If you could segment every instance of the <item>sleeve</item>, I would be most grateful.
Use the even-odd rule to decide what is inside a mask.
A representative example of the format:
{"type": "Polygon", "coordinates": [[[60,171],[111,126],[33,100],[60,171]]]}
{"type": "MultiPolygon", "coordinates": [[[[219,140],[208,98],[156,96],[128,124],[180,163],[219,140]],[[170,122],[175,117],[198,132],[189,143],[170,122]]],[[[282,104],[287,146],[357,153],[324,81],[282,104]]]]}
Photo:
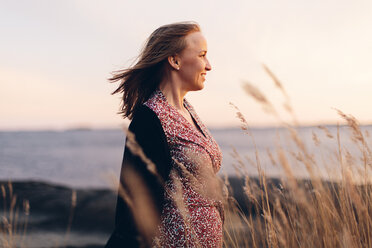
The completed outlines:
{"type": "MultiPolygon", "coordinates": [[[[165,135],[159,119],[153,111],[146,106],[142,106],[136,113],[129,127],[129,131],[133,133],[136,141],[143,151],[146,157],[152,161],[155,165],[156,173],[149,171],[147,165],[144,160],[131,151],[128,146],[128,138],[127,136],[121,171],[120,181],[124,189],[134,201],[139,203],[136,208],[140,208],[144,205],[152,205],[152,209],[159,218],[155,218],[157,227],[164,203],[164,188],[162,183],[168,180],[171,167],[171,157],[165,135]],[[145,200],[145,204],[141,204],[141,199],[145,194],[149,197],[145,200]]],[[[105,247],[107,248],[124,247],[140,247],[142,238],[140,234],[138,221],[141,221],[142,216],[134,216],[133,209],[124,198],[118,194],[115,221],[115,229],[108,242],[105,247]]]]}

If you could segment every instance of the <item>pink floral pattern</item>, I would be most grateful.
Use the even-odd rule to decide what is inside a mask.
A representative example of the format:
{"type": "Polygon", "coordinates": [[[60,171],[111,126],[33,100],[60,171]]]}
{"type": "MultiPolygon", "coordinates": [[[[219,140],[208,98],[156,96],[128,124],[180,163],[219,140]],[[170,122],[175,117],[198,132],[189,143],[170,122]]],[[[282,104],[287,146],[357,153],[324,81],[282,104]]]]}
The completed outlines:
{"type": "Polygon", "coordinates": [[[166,201],[162,215],[158,243],[162,247],[222,247],[222,229],[223,207],[221,201],[216,197],[215,187],[209,181],[211,175],[213,178],[220,168],[222,157],[220,149],[208,130],[203,124],[197,115],[190,103],[184,98],[184,105],[191,115],[200,130],[197,129],[188,121],[172,106],[168,103],[166,98],[160,90],[156,90],[149,99],[144,104],[154,111],[159,118],[166,136],[173,162],[173,166],[170,179],[165,186],[165,195],[166,201]]]}

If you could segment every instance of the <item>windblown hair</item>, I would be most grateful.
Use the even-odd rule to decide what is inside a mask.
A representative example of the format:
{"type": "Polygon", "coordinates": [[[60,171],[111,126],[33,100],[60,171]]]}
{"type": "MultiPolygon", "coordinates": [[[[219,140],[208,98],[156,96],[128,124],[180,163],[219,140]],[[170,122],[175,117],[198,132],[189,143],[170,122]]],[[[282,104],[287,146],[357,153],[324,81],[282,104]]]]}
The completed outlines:
{"type": "Polygon", "coordinates": [[[168,57],[179,53],[186,48],[185,36],[191,33],[200,31],[200,26],[194,22],[181,22],[162,26],[157,29],[150,35],[137,59],[137,62],[132,66],[128,68],[113,72],[109,82],[115,82],[120,81],[120,86],[111,94],[123,93],[122,101],[119,113],[123,115],[123,118],[127,118],[132,119],[133,115],[137,108],[145,102],[155,90],[157,88],[167,72],[168,57]]]}

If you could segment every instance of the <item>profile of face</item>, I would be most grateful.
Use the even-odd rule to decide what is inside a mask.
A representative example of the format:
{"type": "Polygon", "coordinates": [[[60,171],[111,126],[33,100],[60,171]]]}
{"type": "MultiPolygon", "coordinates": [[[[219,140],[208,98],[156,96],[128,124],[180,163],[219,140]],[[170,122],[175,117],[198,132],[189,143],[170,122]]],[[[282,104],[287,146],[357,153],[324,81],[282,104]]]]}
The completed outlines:
{"type": "Polygon", "coordinates": [[[177,55],[177,63],[178,74],[183,84],[183,88],[188,91],[195,91],[203,89],[207,71],[211,71],[211,66],[207,58],[207,42],[205,38],[201,32],[192,32],[185,37],[186,47],[181,53],[177,55]]]}

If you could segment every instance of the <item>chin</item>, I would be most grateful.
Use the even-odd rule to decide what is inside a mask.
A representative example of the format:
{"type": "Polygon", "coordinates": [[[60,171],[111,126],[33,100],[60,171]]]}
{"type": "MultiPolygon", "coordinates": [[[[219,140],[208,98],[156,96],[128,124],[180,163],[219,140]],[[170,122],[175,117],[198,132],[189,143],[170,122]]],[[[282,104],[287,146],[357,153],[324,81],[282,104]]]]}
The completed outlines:
{"type": "Polygon", "coordinates": [[[189,91],[199,91],[203,89],[204,87],[204,80],[203,82],[195,83],[190,87],[189,91]]]}
{"type": "Polygon", "coordinates": [[[195,90],[195,91],[199,91],[203,89],[204,87],[204,83],[203,83],[199,85],[198,86],[195,90]]]}
{"type": "Polygon", "coordinates": [[[202,82],[198,84],[199,88],[198,90],[202,90],[204,88],[204,84],[205,80],[202,81],[202,82]]]}

